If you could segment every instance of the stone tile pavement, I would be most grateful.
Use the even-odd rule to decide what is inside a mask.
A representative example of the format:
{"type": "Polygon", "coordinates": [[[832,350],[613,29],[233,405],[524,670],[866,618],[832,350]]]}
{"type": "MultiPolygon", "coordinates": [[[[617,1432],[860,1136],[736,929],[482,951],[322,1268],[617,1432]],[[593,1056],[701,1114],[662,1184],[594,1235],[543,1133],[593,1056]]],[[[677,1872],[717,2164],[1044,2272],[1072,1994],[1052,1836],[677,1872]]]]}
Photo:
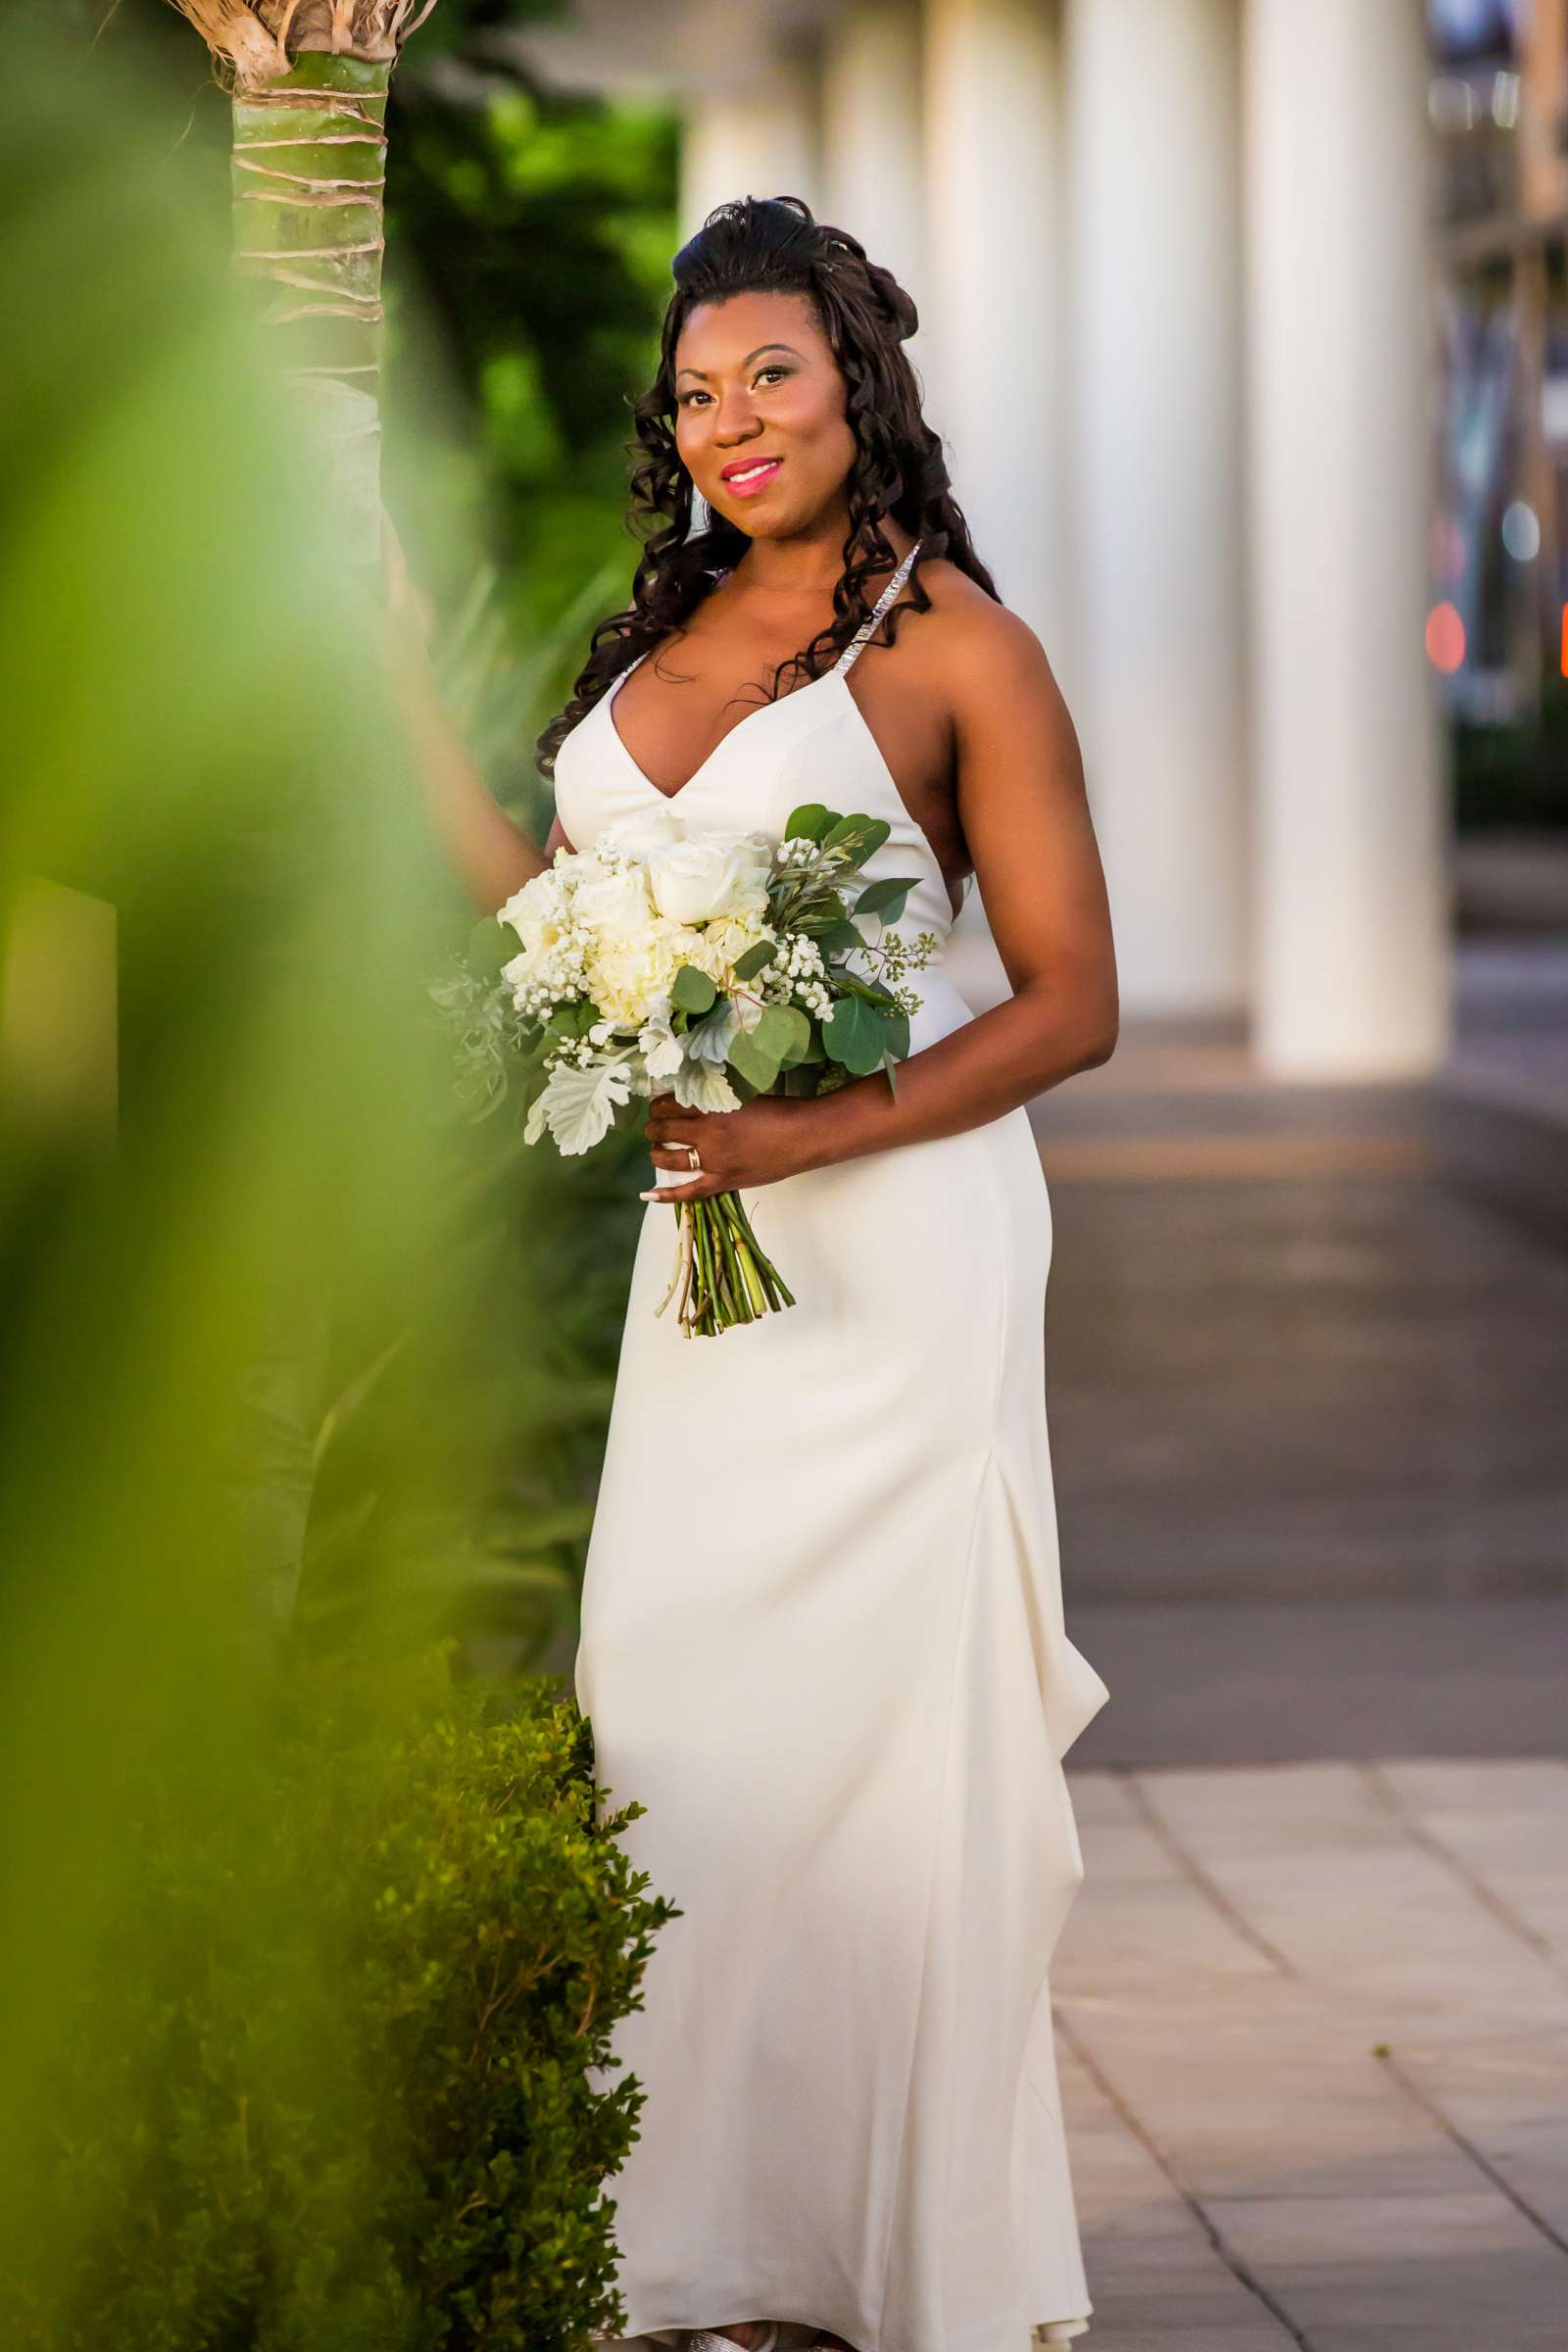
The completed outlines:
{"type": "Polygon", "coordinates": [[[1524,1758],[1272,1764],[1125,1772],[1084,1769],[1071,1776],[1088,1870],[1054,1971],[1058,2046],[1099,2352],[1564,2352],[1568,2325],[1568,1760],[1524,1758]]]}
{"type": "Polygon", "coordinates": [[[1441,1087],[1285,1087],[1260,1084],[1225,1024],[1135,1029],[1107,1066],[1043,1100],[1035,1114],[1057,1228],[1047,1318],[1048,1385],[1070,1633],[1108,1681],[1112,1697],[1068,1757],[1087,1868],[1054,1969],[1058,2051],[1100,2352],[1568,2352],[1568,1074],[1558,1011],[1568,970],[1493,959],[1461,976],[1460,1054],[1441,1087]],[[1482,1110],[1528,1080],[1550,1111],[1529,1133],[1482,1110]]]}

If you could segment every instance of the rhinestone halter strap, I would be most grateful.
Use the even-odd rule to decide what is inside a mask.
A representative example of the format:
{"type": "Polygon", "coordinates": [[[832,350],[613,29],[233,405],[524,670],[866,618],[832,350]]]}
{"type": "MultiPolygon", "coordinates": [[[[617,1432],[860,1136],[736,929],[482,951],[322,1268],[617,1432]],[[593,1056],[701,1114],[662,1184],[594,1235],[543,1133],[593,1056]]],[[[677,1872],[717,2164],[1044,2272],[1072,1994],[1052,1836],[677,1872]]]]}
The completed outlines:
{"type": "Polygon", "coordinates": [[[907,578],[921,547],[918,540],[899,565],[867,618],[848,644],[834,666],[837,674],[847,673],[883,615],[896,600],[907,578]]]}

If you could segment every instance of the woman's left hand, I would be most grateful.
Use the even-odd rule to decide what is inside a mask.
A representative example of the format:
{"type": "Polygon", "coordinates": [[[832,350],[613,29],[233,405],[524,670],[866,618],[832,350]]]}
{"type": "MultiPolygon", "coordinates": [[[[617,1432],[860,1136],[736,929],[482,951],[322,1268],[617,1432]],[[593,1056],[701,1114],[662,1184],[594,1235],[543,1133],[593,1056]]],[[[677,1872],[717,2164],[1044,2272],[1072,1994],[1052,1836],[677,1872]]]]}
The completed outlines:
{"type": "Polygon", "coordinates": [[[705,1112],[682,1107],[670,1093],[653,1097],[645,1132],[657,1167],[669,1173],[669,1181],[640,1195],[644,1200],[676,1202],[752,1189],[799,1172],[812,1164],[808,1150],[813,1104],[809,1099],[760,1097],[732,1111],[705,1112]],[[701,1169],[692,1168],[691,1148],[697,1152],[701,1169]]]}

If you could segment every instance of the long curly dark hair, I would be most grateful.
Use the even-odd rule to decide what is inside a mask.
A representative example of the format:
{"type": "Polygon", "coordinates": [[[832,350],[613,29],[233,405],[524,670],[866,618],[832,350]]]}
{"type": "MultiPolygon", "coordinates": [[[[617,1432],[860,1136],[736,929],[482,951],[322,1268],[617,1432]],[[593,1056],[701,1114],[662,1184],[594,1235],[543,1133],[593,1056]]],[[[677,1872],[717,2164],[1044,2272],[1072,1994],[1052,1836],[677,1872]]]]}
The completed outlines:
{"type": "Polygon", "coordinates": [[[769,700],[796,678],[814,679],[835,662],[872,611],[864,582],[895,564],[895,552],[880,525],[890,514],[921,547],[908,586],[915,610],[931,609],[918,569],[926,558],[946,557],[994,598],[997,587],[971,545],[965,518],[954,498],[940,439],[922,416],[917,383],[903,345],[919,324],[915,305],[888,270],[868,261],[862,246],[845,230],[818,221],[799,197],[746,198],[720,205],[676,256],[656,381],[635,403],[630,525],[645,543],[634,576],[631,604],[599,623],[570,700],[538,739],[540,771],[551,775],[561,742],[631,662],[666,636],[679,633],[719,578],[752,544],[746,533],[710,510],[707,528],[693,533],[694,487],[676,453],[675,350],[694,308],[756,290],[806,295],[846,380],[848,416],[858,448],[848,481],[849,525],[832,622],[774,673],[769,700]]]}

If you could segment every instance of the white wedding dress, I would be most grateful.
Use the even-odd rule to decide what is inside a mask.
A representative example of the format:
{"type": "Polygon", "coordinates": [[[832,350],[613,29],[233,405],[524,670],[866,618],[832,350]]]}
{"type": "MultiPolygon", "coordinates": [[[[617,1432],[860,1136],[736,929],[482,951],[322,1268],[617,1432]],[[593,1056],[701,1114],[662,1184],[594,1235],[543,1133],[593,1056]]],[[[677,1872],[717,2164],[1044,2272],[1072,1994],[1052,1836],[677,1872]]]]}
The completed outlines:
{"type": "MultiPolygon", "coordinates": [[[[834,2331],[860,2352],[1027,2352],[1032,2331],[1080,2334],[1089,2312],[1054,2064],[1047,1967],[1083,1870],[1061,1757],[1108,1693],[1064,1633],[1043,1383],[1043,1306],[1053,1237],[1049,1201],[1028,1119],[1021,1108],[973,1130],[789,1178],[744,1197],[760,1240],[800,1303],[720,1337],[690,1340],[656,1310],[672,1269],[674,1212],[651,1203],[640,1238],[584,1594],[576,1694],[593,1727],[599,1780],[648,1808],[624,1838],[637,1864],[681,1912],[659,1936],[640,2010],[616,2029],[615,2049],[647,2090],[638,2142],[612,2180],[629,2342],[758,2319],[834,2331]]],[[[864,871],[917,876],[901,929],[948,935],[953,909],[934,852],[906,810],[849,685],[857,643],[834,669],[735,725],[673,800],[686,825],[782,836],[791,809],[808,800],[887,819],[892,835],[864,871]]],[[[561,824],[576,848],[656,798],[613,724],[608,695],[561,745],[556,778],[561,824]]],[[[972,1017],[936,967],[916,975],[915,1053],[972,1017]]]]}

